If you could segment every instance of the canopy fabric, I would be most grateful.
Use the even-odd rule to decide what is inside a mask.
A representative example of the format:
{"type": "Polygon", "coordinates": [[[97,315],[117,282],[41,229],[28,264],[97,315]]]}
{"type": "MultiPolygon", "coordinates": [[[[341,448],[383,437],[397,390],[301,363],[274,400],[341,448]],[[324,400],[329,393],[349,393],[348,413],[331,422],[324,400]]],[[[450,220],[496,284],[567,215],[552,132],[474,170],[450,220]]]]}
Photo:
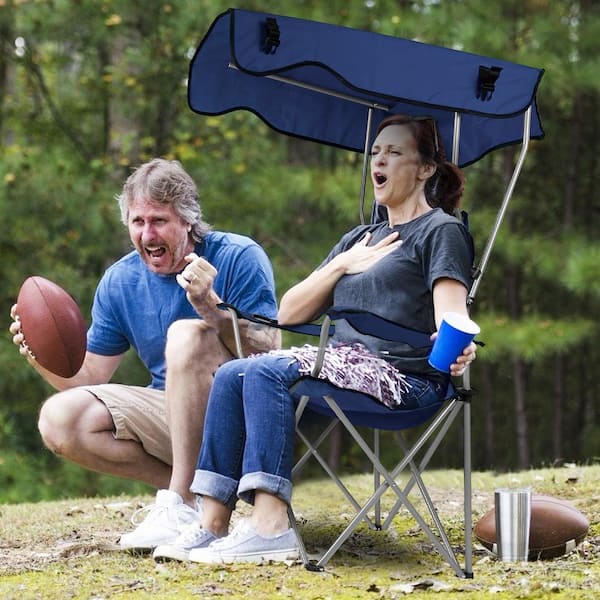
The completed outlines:
{"type": "Polygon", "coordinates": [[[524,112],[531,106],[531,139],[544,137],[536,103],[536,92],[544,70],[505,61],[405,39],[297,18],[232,8],[217,17],[200,43],[190,64],[187,99],[191,109],[199,114],[217,115],[240,109],[252,111],[274,129],[286,134],[358,152],[364,152],[369,106],[373,106],[372,119],[373,131],[387,114],[398,113],[435,117],[448,154],[452,146],[455,112],[462,113],[458,165],[463,166],[473,163],[493,149],[523,141],[524,112]]]}

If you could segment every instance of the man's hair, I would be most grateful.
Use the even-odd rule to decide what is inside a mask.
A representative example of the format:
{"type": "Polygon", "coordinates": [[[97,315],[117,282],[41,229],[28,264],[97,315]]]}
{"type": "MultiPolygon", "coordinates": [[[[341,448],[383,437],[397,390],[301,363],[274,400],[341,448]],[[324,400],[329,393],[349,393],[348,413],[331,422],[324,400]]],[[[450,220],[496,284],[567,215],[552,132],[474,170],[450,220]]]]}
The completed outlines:
{"type": "Polygon", "coordinates": [[[210,225],[203,220],[197,188],[193,180],[178,161],[156,158],[136,168],[126,181],[121,192],[117,197],[121,214],[121,220],[127,227],[128,223],[129,208],[134,201],[147,201],[172,205],[174,210],[183,220],[191,225],[191,233],[194,240],[199,241],[211,230],[210,225]]]}

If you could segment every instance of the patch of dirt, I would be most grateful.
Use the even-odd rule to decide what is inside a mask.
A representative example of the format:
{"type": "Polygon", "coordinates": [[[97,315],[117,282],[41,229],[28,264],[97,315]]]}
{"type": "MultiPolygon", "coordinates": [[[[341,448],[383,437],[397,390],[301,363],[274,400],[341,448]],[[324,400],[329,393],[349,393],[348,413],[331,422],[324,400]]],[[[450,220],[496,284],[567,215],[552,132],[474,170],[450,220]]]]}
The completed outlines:
{"type": "Polygon", "coordinates": [[[132,501],[100,503],[96,500],[78,500],[76,505],[70,501],[15,505],[0,507],[1,530],[0,545],[0,576],[14,574],[26,571],[43,571],[48,565],[74,557],[115,551],[119,551],[118,540],[121,532],[131,527],[129,518],[133,511],[143,505],[132,501]]]}

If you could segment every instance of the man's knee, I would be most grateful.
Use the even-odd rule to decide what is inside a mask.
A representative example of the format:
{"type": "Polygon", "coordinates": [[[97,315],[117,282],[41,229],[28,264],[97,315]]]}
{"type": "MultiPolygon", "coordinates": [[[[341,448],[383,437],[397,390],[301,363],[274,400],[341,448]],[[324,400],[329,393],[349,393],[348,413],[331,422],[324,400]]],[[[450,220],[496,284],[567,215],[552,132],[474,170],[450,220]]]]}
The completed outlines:
{"type": "Polygon", "coordinates": [[[207,362],[222,363],[226,358],[224,349],[215,329],[200,319],[187,319],[173,322],[168,330],[165,352],[167,364],[167,368],[193,366],[197,367],[207,362]]]}
{"type": "Polygon", "coordinates": [[[74,389],[58,393],[47,399],[40,409],[38,421],[38,429],[44,443],[53,453],[70,458],[75,451],[83,430],[96,431],[111,427],[112,419],[104,404],[98,400],[90,393],[81,389],[74,389]]]}

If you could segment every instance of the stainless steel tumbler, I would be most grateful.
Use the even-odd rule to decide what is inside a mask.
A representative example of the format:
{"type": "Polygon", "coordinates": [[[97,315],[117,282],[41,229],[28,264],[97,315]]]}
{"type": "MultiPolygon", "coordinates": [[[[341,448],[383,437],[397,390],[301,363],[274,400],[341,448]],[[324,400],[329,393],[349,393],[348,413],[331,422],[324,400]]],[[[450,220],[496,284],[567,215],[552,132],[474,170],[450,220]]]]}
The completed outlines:
{"type": "Polygon", "coordinates": [[[528,557],[531,513],[531,488],[521,488],[515,489],[503,488],[495,490],[496,551],[498,558],[505,562],[513,562],[526,561],[528,557]]]}

